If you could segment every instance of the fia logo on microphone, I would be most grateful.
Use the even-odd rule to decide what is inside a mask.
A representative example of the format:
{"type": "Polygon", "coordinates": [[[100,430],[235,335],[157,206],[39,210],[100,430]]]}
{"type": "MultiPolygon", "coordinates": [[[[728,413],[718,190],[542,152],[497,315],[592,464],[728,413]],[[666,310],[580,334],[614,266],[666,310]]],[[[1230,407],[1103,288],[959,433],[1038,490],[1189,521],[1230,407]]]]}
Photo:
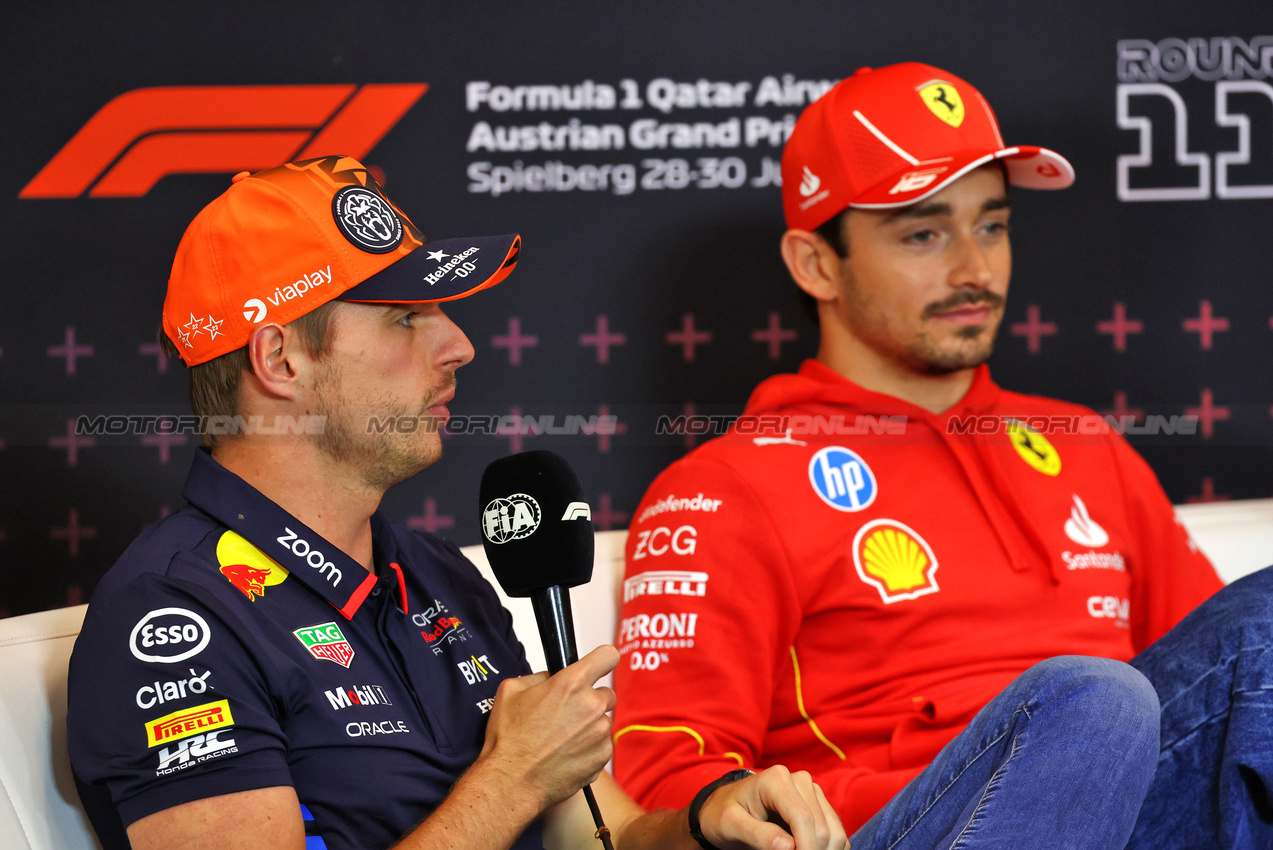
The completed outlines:
{"type": "Polygon", "coordinates": [[[539,505],[532,496],[522,493],[515,493],[507,497],[494,499],[488,503],[483,512],[482,525],[484,536],[495,545],[530,536],[539,526],[542,514],[539,505]]]}

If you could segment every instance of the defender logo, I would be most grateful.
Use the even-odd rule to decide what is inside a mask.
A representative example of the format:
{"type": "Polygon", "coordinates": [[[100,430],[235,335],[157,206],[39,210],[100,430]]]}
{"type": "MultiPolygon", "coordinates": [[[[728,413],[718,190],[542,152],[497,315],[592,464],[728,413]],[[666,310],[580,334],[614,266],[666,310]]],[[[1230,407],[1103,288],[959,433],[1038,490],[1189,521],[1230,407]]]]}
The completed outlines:
{"type": "Polygon", "coordinates": [[[818,191],[821,185],[820,178],[813,174],[806,165],[803,169],[803,175],[799,190],[802,197],[808,198],[818,191]]]}
{"type": "Polygon", "coordinates": [[[541,510],[535,499],[528,494],[516,493],[504,498],[497,498],[488,503],[483,512],[482,529],[485,537],[493,543],[500,544],[529,536],[538,528],[541,518],[541,510]]]}
{"type": "Polygon", "coordinates": [[[930,111],[938,118],[952,127],[957,128],[962,124],[965,116],[965,108],[962,100],[958,92],[952,84],[942,81],[935,81],[917,90],[919,95],[930,111]]]}

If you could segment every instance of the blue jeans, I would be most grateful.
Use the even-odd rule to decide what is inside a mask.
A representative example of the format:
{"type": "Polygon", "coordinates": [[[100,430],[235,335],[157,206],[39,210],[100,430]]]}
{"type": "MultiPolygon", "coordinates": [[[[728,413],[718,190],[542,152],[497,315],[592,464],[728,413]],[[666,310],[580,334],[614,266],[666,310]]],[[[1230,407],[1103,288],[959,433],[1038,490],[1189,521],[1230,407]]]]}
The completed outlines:
{"type": "Polygon", "coordinates": [[[1273,848],[1273,574],[1273,567],[1243,578],[1224,588],[1131,662],[1153,683],[1162,704],[1161,751],[1157,771],[1129,845],[1136,850],[1192,850],[1200,848],[1273,848]]]}
{"type": "Polygon", "coordinates": [[[1127,664],[1104,659],[1070,656],[1047,660],[1029,669],[979,712],[968,727],[939,753],[936,759],[851,838],[852,850],[934,850],[938,848],[1001,848],[1008,850],[1086,848],[1118,850],[1126,845],[1154,773],[1159,751],[1159,704],[1153,688],[1143,676],[1127,664]]]}

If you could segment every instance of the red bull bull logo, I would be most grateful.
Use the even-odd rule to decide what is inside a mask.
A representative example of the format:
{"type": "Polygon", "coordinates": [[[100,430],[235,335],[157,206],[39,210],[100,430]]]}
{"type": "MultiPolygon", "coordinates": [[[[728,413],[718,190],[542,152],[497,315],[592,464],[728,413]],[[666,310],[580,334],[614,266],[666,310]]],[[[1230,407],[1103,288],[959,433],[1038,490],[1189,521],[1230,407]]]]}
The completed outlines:
{"type": "Polygon", "coordinates": [[[282,583],[288,576],[288,571],[263,553],[239,534],[228,530],[218,539],[217,554],[221,573],[241,592],[251,601],[264,594],[266,587],[282,583]]]}

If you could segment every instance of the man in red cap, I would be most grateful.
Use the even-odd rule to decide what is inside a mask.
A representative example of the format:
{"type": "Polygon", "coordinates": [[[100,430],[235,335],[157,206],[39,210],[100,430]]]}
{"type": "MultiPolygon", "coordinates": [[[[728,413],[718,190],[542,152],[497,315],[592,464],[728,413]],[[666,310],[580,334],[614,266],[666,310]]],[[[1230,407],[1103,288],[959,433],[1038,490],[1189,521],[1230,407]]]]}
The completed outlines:
{"type": "MultiPolygon", "coordinates": [[[[1008,186],[1061,189],[1074,180],[1070,163],[1044,147],[1005,146],[989,104],[967,81],[929,65],[908,63],[859,71],[804,110],[783,155],[784,261],[817,313],[822,337],[816,360],[759,384],[736,426],[675,463],[651,485],[630,529],[616,680],[616,777],[644,805],[674,805],[723,769],[783,763],[810,770],[851,831],[855,846],[886,846],[915,827],[915,814],[947,794],[949,776],[973,782],[1010,825],[995,825],[977,805],[958,806],[950,828],[1012,835],[1002,846],[1067,846],[1056,823],[1067,812],[1105,818],[1084,794],[1101,794],[1107,767],[1084,751],[1040,780],[1026,799],[1006,798],[998,761],[986,772],[980,742],[987,741],[983,705],[1043,660],[1072,654],[1130,661],[1153,682],[1164,707],[1158,772],[1133,836],[1136,847],[1245,846],[1272,821],[1273,745],[1267,730],[1273,702],[1230,694],[1267,694],[1273,682],[1268,663],[1234,664],[1259,653],[1270,638],[1269,575],[1257,574],[1224,591],[1172,631],[1222,584],[1180,524],[1149,467],[1096,413],[1076,405],[1002,391],[985,366],[1004,310],[1011,268],[1008,186]],[[1012,834],[1014,813],[1027,828],[1012,834]]],[[[1091,718],[1071,711],[1066,719],[1080,735],[1091,718]]]]}
{"type": "Polygon", "coordinates": [[[387,523],[376,511],[384,491],[436,461],[458,369],[473,358],[473,347],[438,306],[502,281],[519,259],[518,235],[428,241],[389,200],[361,164],[347,157],[324,157],[243,175],[196,217],[178,248],[162,316],[165,339],[190,368],[192,406],[206,429],[183,493],[190,504],[146,531],[98,584],[71,662],[67,737],[81,799],[106,850],[125,848],[580,848],[595,846],[596,827],[579,789],[590,781],[619,848],[695,847],[695,837],[728,846],[844,850],[844,830],[808,776],[775,768],[718,790],[711,785],[690,810],[645,815],[602,770],[611,753],[612,691],[595,683],[618,662],[614,647],[601,647],[557,675],[531,674],[510,620],[491,588],[448,540],[387,523]],[[765,819],[776,812],[790,832],[765,819]]]}

